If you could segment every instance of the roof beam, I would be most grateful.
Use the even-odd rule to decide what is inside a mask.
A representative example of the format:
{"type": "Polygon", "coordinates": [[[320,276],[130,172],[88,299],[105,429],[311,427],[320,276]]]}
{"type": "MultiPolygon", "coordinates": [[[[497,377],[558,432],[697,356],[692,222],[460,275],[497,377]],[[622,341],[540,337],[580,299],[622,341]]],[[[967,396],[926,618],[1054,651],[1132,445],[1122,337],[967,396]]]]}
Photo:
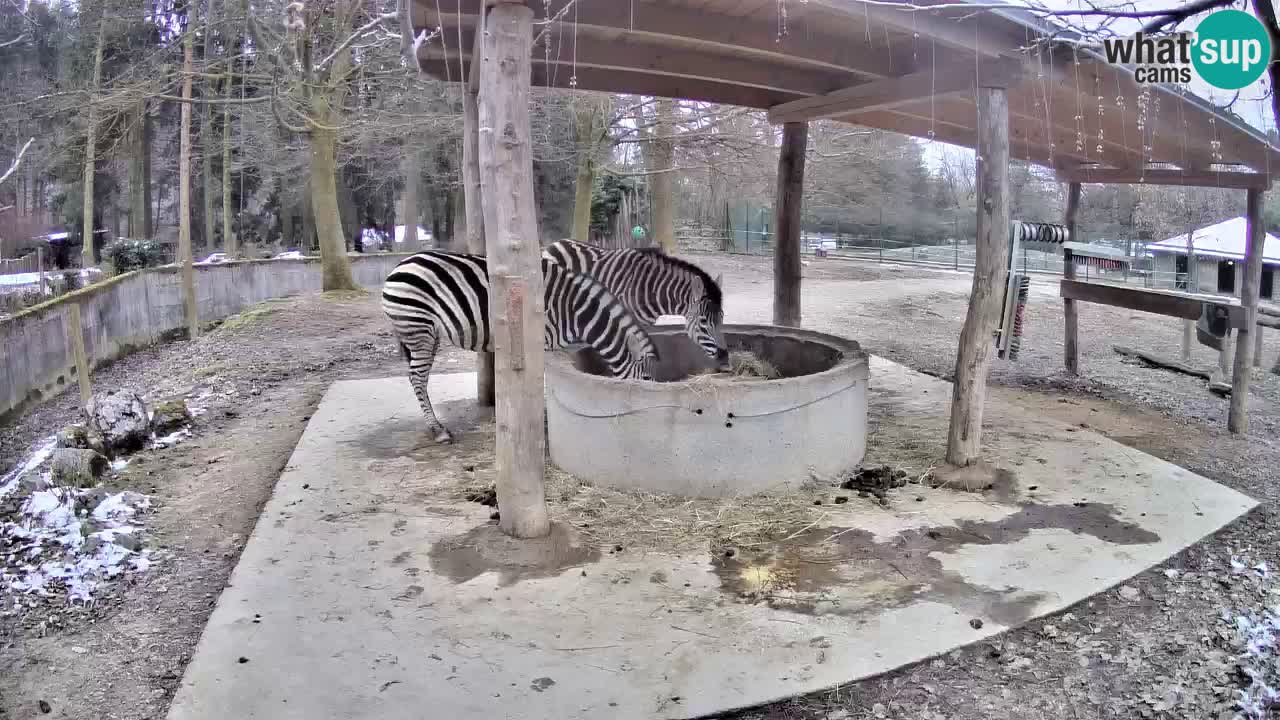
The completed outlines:
{"type": "MultiPolygon", "coordinates": [[[[732,54],[763,56],[774,62],[783,62],[792,67],[800,63],[835,71],[852,72],[872,78],[888,77],[910,69],[911,57],[909,53],[892,54],[870,48],[837,35],[792,34],[779,38],[777,26],[738,17],[732,22],[711,22],[706,12],[655,3],[606,2],[583,2],[579,2],[564,19],[566,36],[572,36],[572,25],[576,21],[579,33],[589,27],[606,29],[632,35],[643,35],[660,42],[664,39],[675,40],[686,46],[727,47],[732,54]]],[[[420,21],[428,28],[457,26],[460,11],[463,24],[474,24],[483,0],[439,0],[438,7],[434,1],[413,0],[421,15],[415,13],[415,24],[420,21]]],[[[552,16],[564,5],[564,0],[552,2],[552,16]]],[[[535,21],[535,29],[539,31],[547,26],[535,21]]]]}
{"type": "MultiPolygon", "coordinates": [[[[535,51],[531,61],[536,65],[550,63],[561,66],[559,72],[574,73],[575,69],[588,67],[719,82],[773,91],[791,97],[820,94],[848,83],[856,74],[814,68],[803,70],[756,62],[742,58],[721,56],[685,47],[664,46],[640,42],[638,38],[627,38],[611,41],[580,31],[576,38],[576,54],[572,36],[552,47],[550,53],[535,51]]],[[[464,29],[461,50],[463,56],[476,61],[474,33],[464,29]]],[[[445,31],[451,36],[447,53],[456,60],[457,31],[451,28],[445,31]]],[[[441,47],[426,48],[427,57],[443,58],[441,47]]]]}
{"type": "Polygon", "coordinates": [[[928,98],[975,90],[980,76],[982,84],[999,83],[1002,87],[1011,84],[1021,74],[1021,64],[1015,61],[992,61],[982,64],[982,68],[975,72],[975,68],[952,66],[936,73],[929,70],[867,83],[831,92],[821,96],[801,99],[770,108],[769,121],[775,124],[833,118],[854,113],[886,109],[928,98]]]}
{"type": "MultiPolygon", "coordinates": [[[[1011,43],[1009,38],[981,24],[981,19],[991,17],[985,13],[969,10],[963,11],[970,19],[964,20],[947,16],[943,12],[890,7],[883,5],[863,3],[861,12],[873,26],[877,21],[903,32],[918,33],[921,37],[935,39],[941,44],[960,49],[972,59],[974,52],[987,57],[998,57],[1024,40],[1020,38],[1011,43]]],[[[811,3],[843,15],[850,14],[849,2],[845,0],[811,0],[811,3]]]]}
{"type": "MultiPolygon", "coordinates": [[[[776,102],[779,92],[697,79],[663,76],[626,70],[578,66],[577,73],[572,73],[562,65],[537,63],[532,66],[532,88],[552,88],[652,96],[722,104],[763,110],[776,102]],[[570,88],[570,77],[576,77],[577,84],[570,88]]],[[[447,61],[439,56],[437,48],[427,59],[420,62],[423,70],[433,77],[444,78],[447,64],[449,72],[456,76],[458,71],[457,55],[452,55],[447,61]]],[[[467,73],[472,63],[469,58],[463,61],[463,74],[467,73]]]]}
{"type": "Polygon", "coordinates": [[[1267,174],[1235,171],[1217,171],[1209,170],[1187,171],[1165,168],[1131,168],[1121,169],[1080,167],[1072,170],[1058,170],[1057,179],[1062,182],[1074,182],[1100,184],[1136,184],[1226,188],[1233,189],[1250,189],[1266,191],[1271,187],[1271,179],[1267,174]]]}

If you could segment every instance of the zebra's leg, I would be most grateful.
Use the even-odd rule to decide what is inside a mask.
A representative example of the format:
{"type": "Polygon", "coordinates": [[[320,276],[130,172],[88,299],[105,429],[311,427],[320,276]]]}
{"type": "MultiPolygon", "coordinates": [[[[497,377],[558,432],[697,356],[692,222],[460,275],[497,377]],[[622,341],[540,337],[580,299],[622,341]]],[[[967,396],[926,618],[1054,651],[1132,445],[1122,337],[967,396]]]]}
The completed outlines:
{"type": "Polygon", "coordinates": [[[429,430],[433,435],[436,442],[444,444],[452,443],[453,437],[435,415],[428,393],[428,385],[429,375],[439,346],[439,337],[436,329],[432,327],[415,336],[411,344],[403,344],[409,363],[410,380],[419,403],[427,420],[429,430]]]}

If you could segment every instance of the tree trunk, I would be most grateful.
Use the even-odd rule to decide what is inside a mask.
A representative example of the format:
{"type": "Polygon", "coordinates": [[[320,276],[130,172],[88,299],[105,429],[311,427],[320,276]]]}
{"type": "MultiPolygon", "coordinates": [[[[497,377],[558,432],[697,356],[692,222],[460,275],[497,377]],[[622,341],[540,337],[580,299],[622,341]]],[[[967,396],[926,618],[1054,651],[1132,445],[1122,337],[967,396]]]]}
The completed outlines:
{"type": "MultiPolygon", "coordinates": [[[[469,82],[464,85],[463,98],[463,165],[462,169],[466,236],[466,252],[482,256],[487,254],[479,161],[478,112],[478,97],[473,85],[469,82]]],[[[495,406],[494,384],[494,356],[492,352],[477,352],[477,403],[483,407],[495,406]]],[[[479,73],[479,63],[472,65],[471,73],[479,73]]]]}
{"type": "MultiPolygon", "coordinates": [[[[232,201],[232,179],[231,168],[232,156],[231,133],[231,106],[228,102],[223,113],[222,144],[222,218],[224,250],[230,258],[235,259],[241,255],[238,239],[233,228],[232,201]]],[[[225,98],[230,100],[234,83],[229,70],[225,78],[225,98]]]]}
{"type": "Polygon", "coordinates": [[[405,153],[401,168],[404,179],[404,188],[401,200],[401,210],[402,222],[405,226],[404,245],[403,250],[408,251],[416,251],[422,249],[417,230],[420,214],[418,201],[422,155],[420,151],[412,150],[405,153]]]}
{"type": "Polygon", "coordinates": [[[131,149],[129,165],[129,219],[128,230],[130,238],[143,239],[148,237],[146,230],[150,218],[146,207],[144,177],[145,120],[146,112],[145,101],[140,101],[137,106],[135,121],[130,133],[130,141],[131,149]]]}
{"type": "MultiPolygon", "coordinates": [[[[198,311],[194,280],[191,228],[191,103],[183,101],[181,108],[179,174],[179,227],[178,260],[182,269],[182,282],[188,334],[188,339],[194,341],[199,335],[198,311]]],[[[183,44],[183,75],[182,98],[188,102],[192,97],[192,80],[194,48],[193,31],[188,31],[183,44]]],[[[194,28],[198,5],[193,3],[189,6],[191,14],[189,25],[194,28]]]]}
{"type": "MultiPolygon", "coordinates": [[[[214,246],[215,228],[214,205],[214,193],[212,171],[212,162],[214,155],[214,147],[212,139],[212,106],[206,102],[201,109],[201,123],[200,132],[203,232],[202,244],[205,249],[210,251],[214,246]]],[[[205,17],[203,59],[209,60],[212,34],[212,2],[205,17]]],[[[210,100],[215,94],[213,77],[206,77],[203,84],[202,97],[210,100]]]]}
{"type": "Polygon", "coordinates": [[[579,158],[575,183],[575,199],[572,235],[571,239],[581,242],[588,242],[590,238],[590,227],[593,185],[596,171],[595,154],[597,150],[598,127],[602,122],[600,107],[597,103],[583,99],[583,104],[576,109],[575,114],[579,158]]]}
{"type": "Polygon", "coordinates": [[[82,229],[83,235],[82,258],[82,267],[87,268],[95,266],[94,239],[94,215],[95,211],[94,198],[95,191],[97,128],[99,115],[98,104],[98,95],[100,87],[104,49],[105,31],[107,18],[104,12],[99,21],[93,61],[93,80],[90,99],[83,171],[83,197],[82,208],[83,216],[82,229]]]}
{"type": "Polygon", "coordinates": [[[674,132],[674,102],[668,99],[659,99],[657,103],[655,138],[651,141],[649,171],[657,174],[651,175],[651,197],[653,242],[668,254],[676,254],[675,230],[675,179],[672,170],[674,166],[674,141],[670,138],[674,132]]]}
{"type": "Polygon", "coordinates": [[[339,209],[336,160],[336,136],[333,131],[316,128],[310,133],[311,158],[310,191],[315,230],[318,236],[322,267],[322,290],[327,291],[357,289],[352,276],[339,209]]]}
{"type": "Polygon", "coordinates": [[[156,203],[153,202],[154,194],[152,183],[152,164],[151,159],[153,135],[150,111],[144,100],[143,107],[142,134],[142,143],[140,151],[142,158],[142,179],[141,188],[143,208],[143,234],[146,239],[151,239],[155,236],[156,218],[156,203]]]}
{"type": "Polygon", "coordinates": [[[483,33],[484,60],[480,69],[479,127],[495,129],[483,135],[479,147],[486,233],[495,241],[489,248],[490,307],[497,387],[495,454],[497,500],[501,511],[500,526],[505,533],[522,538],[544,537],[551,531],[543,487],[545,460],[544,333],[545,311],[533,181],[529,111],[533,10],[528,6],[503,0],[490,9],[483,33]]]}
{"type": "Polygon", "coordinates": [[[987,377],[993,349],[993,334],[997,325],[1005,286],[1009,236],[1008,182],[1009,150],[1009,133],[1007,92],[1004,88],[979,87],[976,258],[969,304],[959,340],[949,426],[946,461],[955,466],[968,466],[978,459],[981,446],[981,429],[987,377]]]}
{"type": "Polygon", "coordinates": [[[773,325],[799,327],[801,322],[801,220],[803,197],[803,182],[806,154],[808,124],[803,122],[787,122],[783,128],[783,138],[778,161],[776,190],[773,325]]]}

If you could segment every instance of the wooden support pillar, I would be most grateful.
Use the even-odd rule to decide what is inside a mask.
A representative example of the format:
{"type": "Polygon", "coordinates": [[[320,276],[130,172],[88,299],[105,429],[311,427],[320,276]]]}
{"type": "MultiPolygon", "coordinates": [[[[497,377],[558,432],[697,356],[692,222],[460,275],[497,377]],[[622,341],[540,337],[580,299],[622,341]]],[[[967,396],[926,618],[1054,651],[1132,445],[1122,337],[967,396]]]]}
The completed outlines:
{"type": "MultiPolygon", "coordinates": [[[[1068,373],[1076,376],[1079,372],[1078,337],[1078,307],[1074,299],[1064,299],[1064,366],[1068,373]]],[[[1070,182],[1068,188],[1067,201],[1064,220],[1070,241],[1077,242],[1077,218],[1081,197],[1081,182],[1070,182]]],[[[1063,260],[1063,279],[1074,280],[1076,275],[1072,253],[1069,249],[1064,251],[1063,260]]]]}
{"type": "MultiPolygon", "coordinates": [[[[463,85],[463,183],[466,238],[464,251],[478,255],[486,255],[479,154],[478,82],[481,62],[472,61],[469,71],[471,76],[463,85]]],[[[492,352],[477,352],[477,401],[480,406],[490,407],[495,405],[494,382],[494,357],[492,352]]],[[[484,36],[481,28],[480,37],[484,36]]]]}
{"type": "Polygon", "coordinates": [[[788,122],[783,125],[783,135],[778,164],[776,190],[773,325],[798,327],[801,323],[801,224],[804,174],[808,125],[804,122],[788,122]]]}
{"type": "Polygon", "coordinates": [[[499,0],[489,10],[484,29],[478,105],[479,159],[490,283],[489,304],[494,346],[496,436],[495,441],[496,491],[502,531],[517,538],[543,537],[551,531],[543,487],[545,455],[544,414],[544,298],[533,184],[529,106],[533,28],[533,10],[522,2],[499,0]]]}
{"type": "Polygon", "coordinates": [[[977,221],[976,254],[971,295],[958,346],[946,457],[948,464],[965,467],[978,461],[981,445],[981,428],[988,371],[993,352],[993,336],[998,323],[1006,277],[1010,224],[1008,199],[1009,133],[1009,112],[1006,88],[985,86],[978,89],[977,198],[977,221]]]}
{"type": "Polygon", "coordinates": [[[1251,353],[1254,349],[1249,335],[1257,330],[1258,308],[1265,234],[1262,216],[1263,194],[1261,190],[1249,189],[1247,197],[1247,225],[1248,239],[1240,284],[1240,298],[1245,314],[1245,322],[1236,331],[1236,341],[1228,424],[1229,431],[1235,434],[1248,433],[1248,396],[1252,369],[1251,353]]]}

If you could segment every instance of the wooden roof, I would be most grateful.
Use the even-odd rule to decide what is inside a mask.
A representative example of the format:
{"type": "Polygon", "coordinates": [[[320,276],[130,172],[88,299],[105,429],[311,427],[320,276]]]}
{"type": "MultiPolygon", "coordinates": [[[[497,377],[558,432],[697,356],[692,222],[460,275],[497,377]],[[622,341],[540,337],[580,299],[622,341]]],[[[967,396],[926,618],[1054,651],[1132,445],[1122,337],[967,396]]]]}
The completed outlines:
{"type": "MultiPolygon", "coordinates": [[[[1145,96],[1129,70],[1108,65],[1101,57],[1060,41],[1042,42],[1055,30],[1027,13],[950,7],[914,13],[882,0],[552,0],[534,3],[536,43],[532,52],[534,85],[690,99],[769,110],[773,122],[827,118],[973,148],[976,142],[975,78],[1008,78],[1011,156],[1058,170],[1063,179],[1130,183],[1143,176],[1176,184],[1251,186],[1269,184],[1272,167],[1280,168],[1280,152],[1261,133],[1198,97],[1163,86],[1149,88],[1145,96]]],[[[444,30],[419,50],[419,63],[434,77],[456,81],[466,76],[473,56],[473,34],[483,0],[413,0],[414,30],[444,30]]],[[[917,4],[934,4],[944,0],[917,0],[917,4]]]]}

